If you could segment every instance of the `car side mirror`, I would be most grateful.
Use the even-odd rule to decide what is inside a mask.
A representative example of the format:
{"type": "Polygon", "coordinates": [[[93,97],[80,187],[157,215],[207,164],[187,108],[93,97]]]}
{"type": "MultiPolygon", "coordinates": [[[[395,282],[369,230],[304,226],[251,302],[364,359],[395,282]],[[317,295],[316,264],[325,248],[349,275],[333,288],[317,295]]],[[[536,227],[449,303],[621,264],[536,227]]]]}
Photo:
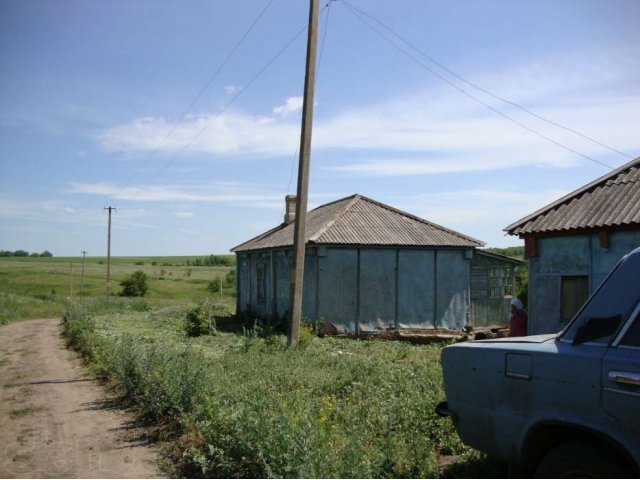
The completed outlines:
{"type": "Polygon", "coordinates": [[[616,331],[621,320],[621,314],[609,317],[595,317],[587,318],[577,330],[573,341],[573,345],[582,344],[602,337],[611,336],[616,331]]]}

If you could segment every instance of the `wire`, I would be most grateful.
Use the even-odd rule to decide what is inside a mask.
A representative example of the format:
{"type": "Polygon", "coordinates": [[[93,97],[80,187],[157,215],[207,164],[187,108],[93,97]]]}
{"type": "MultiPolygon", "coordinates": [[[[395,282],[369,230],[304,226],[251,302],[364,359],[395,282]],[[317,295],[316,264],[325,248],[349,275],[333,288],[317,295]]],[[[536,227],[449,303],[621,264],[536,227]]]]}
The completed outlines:
{"type": "MultiPolygon", "coordinates": [[[[272,65],[298,38],[303,33],[307,30],[308,26],[306,25],[301,29],[255,74],[243,86],[216,114],[212,116],[198,132],[175,154],[161,167],[151,179],[141,186],[141,188],[147,187],[157,179],[161,173],[165,170],[185,151],[202,135],[213,122],[217,119],[272,65]]],[[[321,9],[321,15],[327,7],[321,9]]],[[[127,203],[131,201],[130,199],[127,203]]]]}
{"type": "MultiPolygon", "coordinates": [[[[265,14],[275,0],[270,0],[242,36],[236,43],[227,55],[187,107],[180,116],[178,120],[174,122],[170,129],[161,140],[166,140],[175,130],[180,122],[182,122],[190,110],[197,102],[203,94],[217,77],[241,45],[265,14]]],[[[144,169],[152,158],[158,153],[160,147],[156,147],[147,158],[144,163],[129,179],[122,188],[123,191],[129,185],[142,169],[144,169]]]]}
{"type": "Polygon", "coordinates": [[[515,107],[545,122],[570,132],[621,155],[631,159],[635,157],[620,151],[596,139],[571,128],[549,119],[528,109],[517,103],[500,96],[466,79],[422,51],[417,47],[385,24],[380,20],[350,4],[347,0],[342,1],[348,4],[356,11],[377,23],[401,41],[431,62],[466,84],[492,97],[515,107]]]}
{"type": "Polygon", "coordinates": [[[353,15],[362,23],[384,39],[391,45],[416,63],[437,77],[463,94],[497,114],[535,135],[546,140],[555,145],[572,153],[611,170],[615,168],[603,162],[584,154],[553,139],[532,128],[490,105],[457,85],[438,72],[426,65],[410,53],[401,48],[384,34],[364,20],[360,14],[347,1],[343,0],[341,1],[353,15]]]}

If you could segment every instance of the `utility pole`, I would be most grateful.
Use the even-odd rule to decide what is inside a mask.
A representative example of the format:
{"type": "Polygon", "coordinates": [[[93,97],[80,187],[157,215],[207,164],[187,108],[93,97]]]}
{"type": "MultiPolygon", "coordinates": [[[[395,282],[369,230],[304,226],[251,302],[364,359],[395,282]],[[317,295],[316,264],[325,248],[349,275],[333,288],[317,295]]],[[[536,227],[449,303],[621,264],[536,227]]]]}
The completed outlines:
{"type": "Polygon", "coordinates": [[[304,267],[306,240],[306,217],[308,198],[309,171],[312,131],[313,109],[316,63],[317,36],[319,4],[318,0],[310,0],[308,35],[302,119],[299,163],[298,172],[296,212],[294,223],[294,258],[291,295],[290,322],[288,336],[288,347],[297,347],[299,342],[299,333],[302,310],[304,267]]]}
{"type": "Polygon", "coordinates": [[[82,251],[83,256],[82,258],[81,277],[81,286],[80,295],[82,301],[83,293],[83,287],[84,273],[85,261],[86,251],[82,251]]]}
{"type": "Polygon", "coordinates": [[[107,256],[107,278],[106,293],[107,301],[110,297],[110,267],[111,245],[111,220],[112,210],[116,210],[116,208],[111,206],[103,208],[108,211],[108,233],[107,256]]]}
{"type": "Polygon", "coordinates": [[[73,299],[73,280],[74,276],[73,271],[73,262],[70,262],[71,279],[70,288],[70,297],[72,301],[73,299]]]}

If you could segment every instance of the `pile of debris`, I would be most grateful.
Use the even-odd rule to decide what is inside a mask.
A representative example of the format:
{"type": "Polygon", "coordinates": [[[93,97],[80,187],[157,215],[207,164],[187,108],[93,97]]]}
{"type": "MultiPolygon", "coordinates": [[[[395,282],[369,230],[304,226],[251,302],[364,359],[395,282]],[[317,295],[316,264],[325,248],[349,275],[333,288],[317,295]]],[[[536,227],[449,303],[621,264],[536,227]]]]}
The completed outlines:
{"type": "Polygon", "coordinates": [[[323,321],[318,326],[318,336],[329,336],[343,338],[374,340],[387,340],[407,341],[414,344],[426,344],[435,342],[448,341],[485,340],[486,339],[508,337],[510,332],[508,327],[500,326],[476,327],[467,325],[462,330],[442,329],[396,329],[392,328],[381,330],[366,330],[362,329],[357,333],[340,333],[338,330],[331,322],[323,321]]]}

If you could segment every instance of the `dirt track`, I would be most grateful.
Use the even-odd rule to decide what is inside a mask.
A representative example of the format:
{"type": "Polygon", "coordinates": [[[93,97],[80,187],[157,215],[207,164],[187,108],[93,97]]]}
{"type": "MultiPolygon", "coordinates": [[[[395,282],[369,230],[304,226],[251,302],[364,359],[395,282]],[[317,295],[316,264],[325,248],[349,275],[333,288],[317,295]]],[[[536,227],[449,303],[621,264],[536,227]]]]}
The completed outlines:
{"type": "Polygon", "coordinates": [[[157,464],[157,455],[146,439],[145,431],[137,426],[132,416],[118,408],[115,399],[110,397],[83,369],[77,356],[65,348],[59,319],[42,319],[17,322],[0,327],[0,478],[138,478],[161,477],[157,464]]]}

